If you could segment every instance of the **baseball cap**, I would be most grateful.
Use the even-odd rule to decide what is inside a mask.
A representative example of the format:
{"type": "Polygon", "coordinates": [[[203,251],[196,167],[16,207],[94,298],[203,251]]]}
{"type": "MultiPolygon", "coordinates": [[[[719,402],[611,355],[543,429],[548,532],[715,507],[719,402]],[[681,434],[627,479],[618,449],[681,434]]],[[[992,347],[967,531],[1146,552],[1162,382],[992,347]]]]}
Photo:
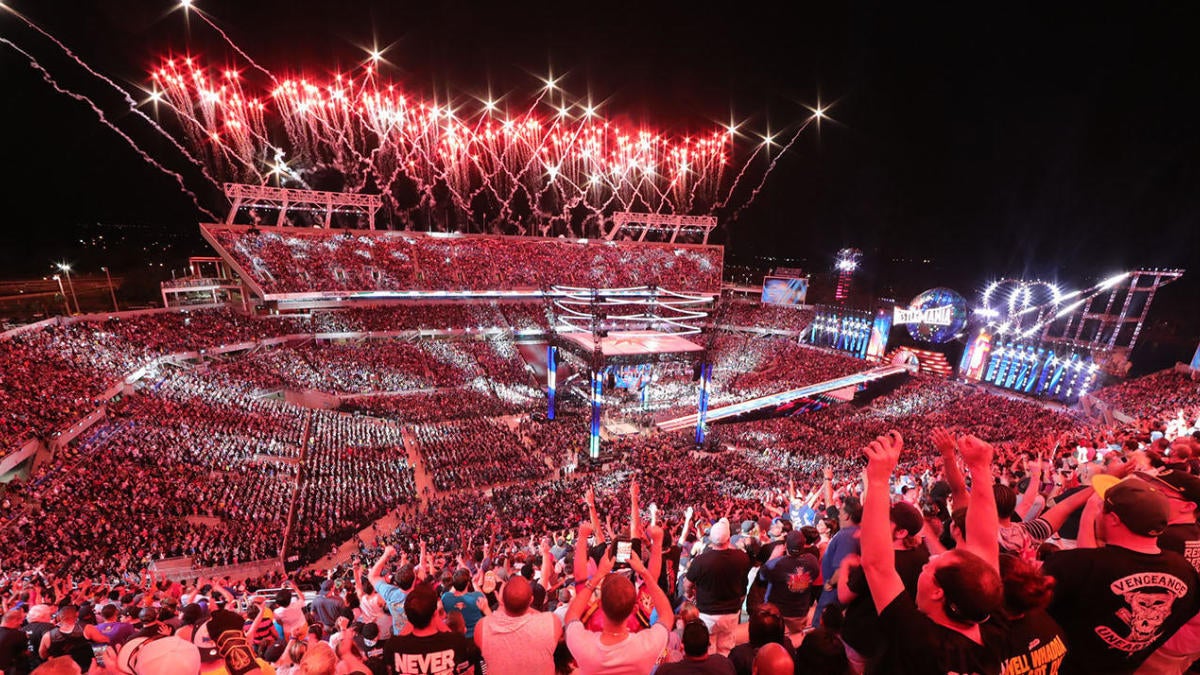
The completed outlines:
{"type": "Polygon", "coordinates": [[[925,523],[924,519],[920,511],[914,506],[906,502],[896,502],[891,506],[890,515],[891,521],[895,524],[897,528],[902,529],[908,532],[909,536],[915,536],[921,532],[925,523]]]}
{"type": "Polygon", "coordinates": [[[332,580],[326,579],[320,585],[320,592],[323,594],[328,592],[333,586],[332,580]]]}
{"type": "Polygon", "coordinates": [[[744,534],[748,534],[753,531],[756,524],[754,520],[746,520],[741,523],[741,532],[744,534]]]}
{"type": "Polygon", "coordinates": [[[799,530],[793,530],[786,535],[785,541],[786,549],[789,554],[798,554],[804,549],[805,543],[805,539],[803,533],[799,530]]]}
{"type": "Polygon", "coordinates": [[[1145,472],[1136,472],[1134,475],[1157,487],[1165,488],[1182,499],[1200,505],[1200,478],[1187,472],[1176,470],[1164,470],[1156,474],[1145,472]]]}
{"type": "Polygon", "coordinates": [[[1106,510],[1116,514],[1125,527],[1135,534],[1147,537],[1156,537],[1166,530],[1170,512],[1170,505],[1167,497],[1151,483],[1136,476],[1118,480],[1111,476],[1101,474],[1093,478],[1093,489],[1103,498],[1106,510]]]}
{"type": "Polygon", "coordinates": [[[145,622],[154,622],[158,620],[159,614],[159,609],[154,607],[145,607],[140,611],[138,616],[140,621],[145,622]]]}
{"type": "Polygon", "coordinates": [[[135,638],[126,643],[117,656],[117,667],[120,672],[136,675],[198,675],[201,664],[200,652],[196,646],[178,637],[170,636],[155,638],[135,638]]]}

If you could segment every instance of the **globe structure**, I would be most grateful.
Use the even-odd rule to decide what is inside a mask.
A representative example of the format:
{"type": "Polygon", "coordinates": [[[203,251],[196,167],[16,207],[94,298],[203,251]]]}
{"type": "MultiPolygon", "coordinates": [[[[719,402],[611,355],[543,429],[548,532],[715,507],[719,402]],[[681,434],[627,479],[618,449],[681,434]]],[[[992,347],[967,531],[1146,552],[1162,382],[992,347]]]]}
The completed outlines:
{"type": "Polygon", "coordinates": [[[959,294],[951,289],[939,287],[922,292],[910,302],[909,309],[925,311],[947,307],[952,307],[949,324],[919,322],[907,323],[906,326],[910,334],[915,340],[934,343],[944,343],[956,337],[965,327],[968,317],[967,301],[959,294]]]}

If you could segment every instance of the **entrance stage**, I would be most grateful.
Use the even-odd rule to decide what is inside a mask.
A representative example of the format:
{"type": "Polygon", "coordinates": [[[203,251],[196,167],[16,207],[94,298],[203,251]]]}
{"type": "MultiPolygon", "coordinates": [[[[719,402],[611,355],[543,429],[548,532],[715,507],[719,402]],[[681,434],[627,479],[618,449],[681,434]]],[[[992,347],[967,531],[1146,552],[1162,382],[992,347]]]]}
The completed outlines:
{"type": "MultiPolygon", "coordinates": [[[[901,365],[890,365],[811,385],[708,410],[707,422],[735,416],[763,408],[780,405],[799,398],[831,393],[848,387],[856,389],[877,380],[909,373],[908,367],[901,365]]],[[[696,424],[698,415],[693,414],[661,422],[657,425],[661,430],[670,431],[681,430],[696,424]]]]}

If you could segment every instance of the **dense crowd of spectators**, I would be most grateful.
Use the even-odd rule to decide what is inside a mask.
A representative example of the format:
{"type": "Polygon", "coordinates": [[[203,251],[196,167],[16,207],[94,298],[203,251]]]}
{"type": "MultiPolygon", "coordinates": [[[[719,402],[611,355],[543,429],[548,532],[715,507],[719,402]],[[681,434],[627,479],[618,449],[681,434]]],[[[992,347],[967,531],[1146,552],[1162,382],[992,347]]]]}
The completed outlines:
{"type": "Polygon", "coordinates": [[[815,310],[805,307],[767,304],[752,299],[742,301],[730,301],[721,322],[725,326],[777,331],[789,333],[800,333],[810,325],[815,317],[815,310]]]}
{"type": "Polygon", "coordinates": [[[1188,373],[1167,370],[1143,377],[1129,380],[1095,391],[1091,395],[1128,415],[1139,418],[1150,417],[1166,421],[1175,419],[1192,420],[1200,415],[1200,380],[1188,373]]]}
{"type": "Polygon", "coordinates": [[[500,290],[533,289],[554,285],[582,287],[622,287],[653,285],[680,291],[719,291],[721,285],[722,249],[718,247],[477,235],[442,237],[410,232],[339,232],[290,229],[284,230],[210,226],[215,239],[267,293],[378,290],[500,290]]]}

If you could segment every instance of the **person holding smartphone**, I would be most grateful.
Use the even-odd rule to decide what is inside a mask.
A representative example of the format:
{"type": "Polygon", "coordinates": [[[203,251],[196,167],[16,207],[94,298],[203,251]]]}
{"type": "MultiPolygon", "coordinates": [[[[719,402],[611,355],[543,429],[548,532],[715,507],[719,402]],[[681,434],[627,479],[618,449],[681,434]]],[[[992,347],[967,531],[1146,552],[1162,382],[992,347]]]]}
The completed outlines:
{"type": "Polygon", "coordinates": [[[643,588],[650,594],[657,616],[650,629],[631,633],[627,622],[636,608],[637,592],[634,582],[624,575],[611,573],[615,565],[616,545],[608,548],[601,559],[595,575],[585,583],[572,601],[565,616],[567,645],[578,664],[580,674],[603,673],[616,675],[648,673],[667,647],[670,627],[674,624],[674,614],[670,602],[636,552],[630,550],[628,564],[634,574],[643,581],[643,588]],[[600,633],[588,631],[581,620],[593,594],[599,589],[603,625],[600,633]]]}

